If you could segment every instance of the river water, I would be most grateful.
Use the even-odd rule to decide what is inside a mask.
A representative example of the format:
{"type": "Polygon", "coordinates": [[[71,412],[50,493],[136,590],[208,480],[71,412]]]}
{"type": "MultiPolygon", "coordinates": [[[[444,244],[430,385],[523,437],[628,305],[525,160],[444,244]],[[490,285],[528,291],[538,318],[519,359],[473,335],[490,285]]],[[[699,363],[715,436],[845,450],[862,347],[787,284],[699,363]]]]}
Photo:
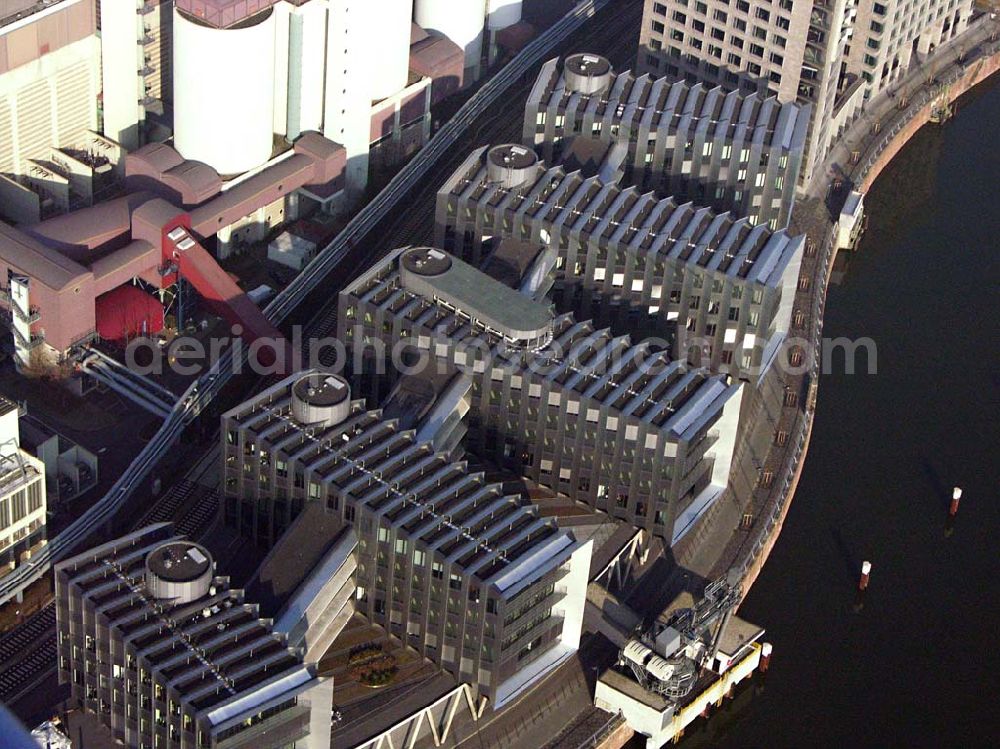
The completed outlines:
{"type": "Polygon", "coordinates": [[[871,222],[858,252],[841,263],[828,299],[824,336],[870,337],[877,345],[877,375],[832,373],[822,377],[811,445],[798,490],[776,547],[739,613],[764,627],[775,649],[770,670],[710,721],[691,732],[683,744],[737,747],[997,746],[1000,723],[1000,505],[998,499],[1000,368],[1000,79],[960,101],[957,117],[942,126],[925,126],[883,174],[866,199],[871,222]],[[873,563],[870,587],[858,606],[856,589],[860,565],[866,558],[873,563]],[[950,533],[946,521],[952,485],[965,489],[959,512],[950,533]]]}

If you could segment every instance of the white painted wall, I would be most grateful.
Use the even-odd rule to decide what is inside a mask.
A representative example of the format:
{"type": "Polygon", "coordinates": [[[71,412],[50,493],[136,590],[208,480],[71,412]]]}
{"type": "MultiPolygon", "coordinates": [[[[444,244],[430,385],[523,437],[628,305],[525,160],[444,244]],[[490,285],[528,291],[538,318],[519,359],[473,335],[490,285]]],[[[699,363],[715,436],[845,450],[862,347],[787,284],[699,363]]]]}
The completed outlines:
{"type": "Polygon", "coordinates": [[[711,483],[723,488],[728,484],[739,426],[739,420],[742,401],[746,391],[746,385],[741,382],[730,387],[721,415],[714,427],[719,433],[719,438],[711,449],[714,459],[711,483]]]}
{"type": "Polygon", "coordinates": [[[575,550],[571,556],[570,571],[559,584],[566,586],[566,595],[554,609],[555,613],[563,613],[564,621],[560,641],[564,645],[575,650],[579,648],[585,608],[590,566],[594,540],[589,539],[575,550]]]}
{"type": "Polygon", "coordinates": [[[272,128],[274,133],[285,133],[287,124],[289,45],[289,18],[296,8],[287,2],[280,2],[273,7],[274,19],[274,49],[273,116],[272,128]]]}
{"type": "Polygon", "coordinates": [[[295,9],[303,19],[303,40],[302,55],[303,65],[301,73],[302,90],[301,95],[300,126],[302,131],[322,131],[323,126],[325,94],[324,90],[327,35],[327,8],[325,3],[315,1],[295,9]]]}
{"type": "Polygon", "coordinates": [[[143,117],[143,108],[139,103],[143,94],[141,77],[138,72],[141,66],[142,46],[138,44],[142,27],[142,16],[136,14],[135,3],[120,2],[102,2],[101,7],[101,44],[103,87],[104,133],[130,150],[139,147],[139,129],[138,124],[143,117]]]}
{"type": "Polygon", "coordinates": [[[372,39],[365,35],[367,6],[372,0],[341,0],[330,5],[327,22],[327,45],[326,66],[324,136],[344,146],[347,156],[345,188],[352,199],[358,196],[367,187],[371,122],[370,117],[370,82],[362,67],[367,59],[372,39]]]}
{"type": "Polygon", "coordinates": [[[30,168],[29,159],[48,159],[52,147],[71,146],[90,139],[89,131],[97,128],[97,98],[100,61],[100,44],[95,35],[73,43],[0,75],[0,171],[24,175],[30,168]]]}
{"type": "Polygon", "coordinates": [[[275,16],[273,11],[255,25],[234,29],[214,29],[186,20],[175,8],[174,15],[174,111],[175,147],[186,158],[205,162],[224,175],[238,174],[258,166],[270,158],[273,142],[275,57],[275,16]]]}
{"type": "Polygon", "coordinates": [[[414,19],[418,25],[429,31],[436,31],[446,36],[466,51],[466,77],[470,80],[478,79],[482,49],[482,37],[486,20],[486,0],[414,0],[414,19]]]}

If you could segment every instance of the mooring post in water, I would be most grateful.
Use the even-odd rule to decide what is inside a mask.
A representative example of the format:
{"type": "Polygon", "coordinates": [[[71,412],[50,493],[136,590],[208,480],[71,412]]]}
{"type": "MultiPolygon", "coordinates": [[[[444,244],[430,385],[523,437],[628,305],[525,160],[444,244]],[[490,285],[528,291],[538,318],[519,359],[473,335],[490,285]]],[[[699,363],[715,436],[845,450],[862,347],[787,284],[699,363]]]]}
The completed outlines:
{"type": "Polygon", "coordinates": [[[949,517],[953,518],[956,516],[959,506],[960,500],[962,496],[963,492],[961,488],[957,486],[953,488],[952,497],[949,510],[949,517]]]}
{"type": "Polygon", "coordinates": [[[761,656],[759,664],[759,670],[763,673],[768,670],[771,658],[772,650],[772,644],[769,642],[764,642],[761,647],[761,656]]]}
{"type": "Polygon", "coordinates": [[[858,590],[863,591],[867,589],[869,581],[871,568],[871,563],[868,561],[863,561],[861,568],[861,574],[858,585],[858,590]]]}

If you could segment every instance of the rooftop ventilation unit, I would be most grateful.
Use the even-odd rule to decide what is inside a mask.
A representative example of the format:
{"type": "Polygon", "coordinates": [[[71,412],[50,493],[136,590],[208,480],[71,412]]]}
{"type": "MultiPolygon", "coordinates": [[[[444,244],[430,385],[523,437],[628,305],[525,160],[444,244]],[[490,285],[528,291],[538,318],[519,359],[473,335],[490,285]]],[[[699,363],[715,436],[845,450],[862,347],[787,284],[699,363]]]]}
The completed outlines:
{"type": "Polygon", "coordinates": [[[210,554],[206,549],[188,541],[174,541],[159,546],[146,557],[145,572],[146,588],[152,597],[176,604],[188,603],[197,600],[209,594],[214,573],[214,567],[210,554]]]}
{"type": "Polygon", "coordinates": [[[606,58],[595,54],[583,53],[577,53],[566,58],[564,66],[564,73],[565,85],[568,90],[587,95],[595,94],[605,89],[610,85],[613,74],[612,66],[606,58]]]}
{"type": "Polygon", "coordinates": [[[332,427],[346,420],[350,413],[350,388],[346,380],[336,375],[314,372],[300,378],[293,384],[291,402],[292,417],[300,424],[325,428],[332,427]]]}
{"type": "Polygon", "coordinates": [[[488,181],[509,189],[533,180],[537,170],[538,158],[534,151],[521,145],[511,144],[505,144],[492,147],[488,153],[488,181]]]}

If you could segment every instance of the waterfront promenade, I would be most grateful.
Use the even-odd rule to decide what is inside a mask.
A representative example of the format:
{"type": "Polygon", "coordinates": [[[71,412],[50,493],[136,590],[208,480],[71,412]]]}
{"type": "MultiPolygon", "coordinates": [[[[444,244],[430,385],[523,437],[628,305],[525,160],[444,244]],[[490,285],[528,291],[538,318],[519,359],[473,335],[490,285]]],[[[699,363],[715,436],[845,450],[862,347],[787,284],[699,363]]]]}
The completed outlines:
{"type": "MultiPolygon", "coordinates": [[[[860,117],[842,135],[794,209],[792,231],[807,234],[808,241],[795,302],[795,324],[785,355],[794,358],[799,351],[810,368],[803,374],[785,376],[784,391],[802,396],[789,399],[774,423],[774,443],[761,463],[760,474],[774,478],[760,485],[748,502],[740,504],[740,511],[755,518],[749,530],[730,536],[723,550],[724,533],[731,533],[739,519],[716,518],[714,543],[704,543],[692,563],[710,580],[735,567],[742,575],[744,595],[754,582],[778,536],[794,494],[805,461],[814,417],[821,361],[821,335],[827,290],[836,254],[834,243],[837,216],[850,190],[867,191],[894,156],[944,106],[951,106],[960,96],[1000,70],[1000,19],[984,15],[966,31],[869,103],[860,117]]],[[[723,509],[734,514],[735,501],[723,509]]]]}

